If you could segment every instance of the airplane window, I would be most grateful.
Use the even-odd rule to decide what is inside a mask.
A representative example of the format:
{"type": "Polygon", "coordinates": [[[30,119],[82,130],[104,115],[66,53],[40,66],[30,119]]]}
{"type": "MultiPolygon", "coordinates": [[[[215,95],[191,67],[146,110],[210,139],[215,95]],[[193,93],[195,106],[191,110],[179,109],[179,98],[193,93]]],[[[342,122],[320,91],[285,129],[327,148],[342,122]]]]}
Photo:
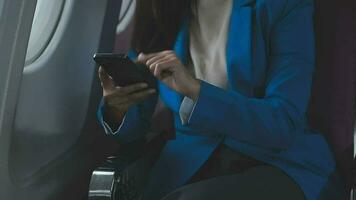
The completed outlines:
{"type": "Polygon", "coordinates": [[[50,41],[55,31],[59,21],[63,8],[65,0],[38,0],[37,2],[36,9],[32,26],[32,29],[30,37],[27,51],[26,62],[26,66],[34,62],[38,58],[39,58],[42,53],[45,49],[50,41]]]}
{"type": "Polygon", "coordinates": [[[0,0],[0,18],[1,16],[1,15],[3,8],[4,1],[2,0],[0,0]]]}
{"type": "Polygon", "coordinates": [[[122,3],[119,19],[119,20],[116,32],[119,34],[124,31],[125,31],[129,24],[130,24],[131,20],[134,15],[136,4],[136,0],[123,0],[122,3]]]}

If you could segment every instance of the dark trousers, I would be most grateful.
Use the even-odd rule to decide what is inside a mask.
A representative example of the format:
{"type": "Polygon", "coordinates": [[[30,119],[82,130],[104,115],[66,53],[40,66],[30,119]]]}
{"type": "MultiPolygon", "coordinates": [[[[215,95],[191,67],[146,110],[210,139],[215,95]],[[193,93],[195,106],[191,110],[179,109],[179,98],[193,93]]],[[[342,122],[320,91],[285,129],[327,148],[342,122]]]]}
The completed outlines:
{"type": "MultiPolygon", "coordinates": [[[[196,174],[188,181],[186,185],[172,192],[161,200],[250,200],[305,200],[304,193],[299,187],[289,176],[279,169],[235,151],[226,146],[221,144],[212,154],[206,162],[196,174]]],[[[154,161],[158,158],[161,147],[159,146],[164,146],[164,140],[160,139],[151,146],[156,147],[154,161]]]]}
{"type": "Polygon", "coordinates": [[[263,165],[259,166],[253,167],[237,174],[229,175],[219,176],[196,182],[186,185],[167,195],[163,200],[221,200],[219,199],[228,200],[301,200],[305,200],[304,194],[299,187],[290,177],[280,170],[278,168],[267,165],[263,165]]]}

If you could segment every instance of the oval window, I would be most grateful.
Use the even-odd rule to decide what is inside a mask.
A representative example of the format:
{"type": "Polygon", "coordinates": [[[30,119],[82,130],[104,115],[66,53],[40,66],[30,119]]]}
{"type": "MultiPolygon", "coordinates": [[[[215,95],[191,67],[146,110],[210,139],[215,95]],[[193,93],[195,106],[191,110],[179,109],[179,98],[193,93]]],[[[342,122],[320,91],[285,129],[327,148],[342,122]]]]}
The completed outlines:
{"type": "Polygon", "coordinates": [[[122,3],[120,14],[116,31],[117,33],[118,34],[119,34],[126,30],[126,29],[130,23],[133,17],[135,12],[136,2],[135,0],[123,0],[122,3]]]}
{"type": "Polygon", "coordinates": [[[64,5],[64,0],[37,0],[36,10],[34,16],[31,33],[28,46],[25,64],[26,66],[32,63],[37,59],[38,59],[45,49],[50,41],[57,27],[64,5]]]}

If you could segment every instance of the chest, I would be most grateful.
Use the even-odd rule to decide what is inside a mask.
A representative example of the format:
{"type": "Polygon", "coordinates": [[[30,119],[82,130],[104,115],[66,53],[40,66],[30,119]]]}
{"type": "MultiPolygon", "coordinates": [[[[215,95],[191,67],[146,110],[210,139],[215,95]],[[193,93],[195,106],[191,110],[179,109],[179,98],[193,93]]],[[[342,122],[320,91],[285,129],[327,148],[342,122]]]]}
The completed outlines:
{"type": "MultiPolygon", "coordinates": [[[[223,57],[226,64],[226,71],[227,83],[226,90],[236,91],[247,97],[256,98],[262,98],[264,95],[270,62],[271,58],[269,54],[269,39],[270,27],[264,19],[263,12],[257,11],[255,7],[252,5],[241,7],[233,3],[231,10],[230,18],[226,30],[226,44],[224,47],[225,53],[223,57]]],[[[187,64],[189,59],[191,35],[188,22],[183,27],[178,35],[174,50],[183,63],[187,64]]],[[[183,98],[181,95],[180,95],[161,84],[160,89],[161,97],[164,102],[175,111],[179,111],[179,107],[183,98]]]]}

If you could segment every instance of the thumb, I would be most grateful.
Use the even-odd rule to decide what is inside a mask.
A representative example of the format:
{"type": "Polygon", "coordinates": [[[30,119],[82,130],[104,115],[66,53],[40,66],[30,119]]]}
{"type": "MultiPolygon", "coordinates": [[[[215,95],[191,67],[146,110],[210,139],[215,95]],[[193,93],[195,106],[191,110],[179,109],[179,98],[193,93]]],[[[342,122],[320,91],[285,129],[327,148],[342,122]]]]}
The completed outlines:
{"type": "Polygon", "coordinates": [[[110,90],[114,88],[115,87],[115,83],[114,82],[111,78],[106,72],[103,67],[100,67],[98,73],[99,73],[99,77],[101,81],[101,84],[104,90],[110,90]]]}

